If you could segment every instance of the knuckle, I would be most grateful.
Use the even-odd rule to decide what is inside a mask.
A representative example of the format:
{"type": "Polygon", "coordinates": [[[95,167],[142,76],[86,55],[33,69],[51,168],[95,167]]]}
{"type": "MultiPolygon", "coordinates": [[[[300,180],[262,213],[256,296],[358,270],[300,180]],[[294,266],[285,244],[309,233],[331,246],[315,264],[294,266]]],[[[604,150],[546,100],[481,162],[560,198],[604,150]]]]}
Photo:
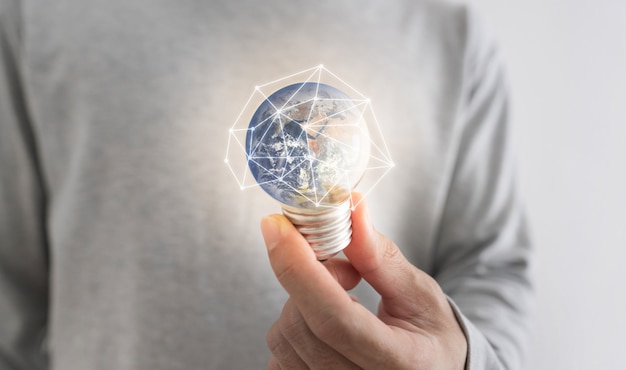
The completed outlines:
{"type": "Polygon", "coordinates": [[[276,322],[269,330],[266,336],[266,343],[271,353],[277,355],[283,352],[283,347],[286,343],[286,341],[283,337],[278,328],[276,322]]]}
{"type": "Polygon", "coordinates": [[[272,337],[268,337],[267,340],[268,349],[269,349],[273,356],[275,356],[279,361],[287,358],[291,354],[292,350],[289,343],[286,339],[279,336],[272,337]]]}
{"type": "Polygon", "coordinates": [[[332,312],[320,312],[312,321],[311,329],[316,336],[322,341],[329,344],[340,343],[348,343],[349,337],[349,333],[352,333],[355,324],[350,315],[345,315],[338,312],[330,313],[332,312]]]}
{"type": "Polygon", "coordinates": [[[422,273],[423,276],[421,284],[424,291],[424,295],[428,297],[430,304],[439,309],[448,305],[446,297],[437,281],[430,276],[423,272],[422,273]]]}
{"type": "Polygon", "coordinates": [[[400,249],[390,240],[386,238],[380,238],[382,239],[384,244],[383,251],[383,260],[396,261],[401,255],[400,249]]]}
{"type": "Polygon", "coordinates": [[[306,333],[306,325],[303,321],[298,319],[295,315],[288,315],[282,317],[279,325],[282,336],[293,342],[298,342],[301,337],[306,333]]]}
{"type": "Polygon", "coordinates": [[[274,368],[281,368],[281,364],[286,363],[293,363],[295,354],[293,346],[287,338],[283,334],[281,330],[280,319],[271,327],[266,336],[266,343],[269,350],[274,358],[273,365],[274,363],[274,368]]]}
{"type": "Polygon", "coordinates": [[[306,325],[302,316],[296,305],[289,299],[284,306],[279,319],[277,323],[279,328],[281,332],[284,336],[291,336],[292,333],[297,334],[303,330],[306,325]]]}
{"type": "Polygon", "coordinates": [[[304,318],[296,306],[292,301],[288,301],[284,308],[280,318],[277,323],[277,327],[282,337],[294,348],[307,347],[313,342],[312,337],[313,335],[304,318]]]}

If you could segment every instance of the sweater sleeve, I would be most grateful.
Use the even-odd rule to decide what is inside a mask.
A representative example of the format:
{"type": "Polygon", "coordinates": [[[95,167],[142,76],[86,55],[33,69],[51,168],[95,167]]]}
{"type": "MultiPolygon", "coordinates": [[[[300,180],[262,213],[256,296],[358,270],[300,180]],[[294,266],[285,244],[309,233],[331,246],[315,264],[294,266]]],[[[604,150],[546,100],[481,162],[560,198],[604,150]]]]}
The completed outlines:
{"type": "Polygon", "coordinates": [[[532,286],[530,280],[531,245],[528,234],[522,201],[516,185],[514,159],[511,153],[512,142],[508,110],[508,90],[499,53],[493,43],[478,26],[474,16],[468,12],[464,31],[466,39],[464,67],[463,98],[458,109],[458,138],[456,158],[435,247],[434,275],[446,293],[468,340],[468,358],[466,364],[468,369],[518,369],[522,367],[529,311],[532,299],[532,286]]]}
{"type": "Polygon", "coordinates": [[[48,307],[48,254],[45,240],[44,195],[33,131],[30,125],[21,82],[19,53],[20,45],[19,5],[17,1],[0,0],[0,369],[47,369],[47,357],[45,347],[48,307]]]}

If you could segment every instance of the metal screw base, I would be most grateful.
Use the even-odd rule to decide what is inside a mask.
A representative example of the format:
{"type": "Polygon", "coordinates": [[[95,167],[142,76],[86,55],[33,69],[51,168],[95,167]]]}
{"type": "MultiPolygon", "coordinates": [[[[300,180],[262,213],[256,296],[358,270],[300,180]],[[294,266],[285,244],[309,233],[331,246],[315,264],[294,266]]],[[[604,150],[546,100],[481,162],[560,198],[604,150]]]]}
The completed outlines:
{"type": "Polygon", "coordinates": [[[350,201],[348,200],[335,207],[329,208],[318,208],[313,210],[307,209],[301,209],[283,206],[283,213],[306,239],[313,249],[318,260],[324,261],[332,257],[349,245],[352,233],[350,201]]]}

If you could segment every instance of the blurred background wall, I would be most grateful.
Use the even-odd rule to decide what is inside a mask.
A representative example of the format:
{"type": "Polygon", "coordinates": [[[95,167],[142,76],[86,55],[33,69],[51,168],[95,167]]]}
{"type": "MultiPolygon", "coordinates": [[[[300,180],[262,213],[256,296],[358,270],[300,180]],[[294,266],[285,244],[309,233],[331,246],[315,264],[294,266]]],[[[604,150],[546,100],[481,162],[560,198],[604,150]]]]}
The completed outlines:
{"type": "Polygon", "coordinates": [[[528,369],[626,369],[626,0],[527,0],[523,1],[469,0],[498,40],[506,59],[512,87],[514,121],[521,183],[527,199],[536,245],[536,281],[538,300],[528,369]]]}

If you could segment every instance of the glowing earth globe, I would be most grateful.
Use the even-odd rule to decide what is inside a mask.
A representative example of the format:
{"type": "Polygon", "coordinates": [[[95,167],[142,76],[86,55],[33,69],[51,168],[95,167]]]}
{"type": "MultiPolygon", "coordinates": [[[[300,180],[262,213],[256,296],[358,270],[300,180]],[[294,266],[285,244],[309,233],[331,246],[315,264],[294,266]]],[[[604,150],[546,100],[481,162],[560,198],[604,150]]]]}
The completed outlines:
{"type": "Polygon", "coordinates": [[[314,82],[302,82],[283,87],[266,98],[257,109],[252,117],[247,131],[245,148],[249,167],[255,179],[268,194],[285,205],[298,208],[333,207],[348,200],[352,189],[357,185],[365,170],[370,152],[369,136],[361,108],[346,94],[333,86],[314,82]]]}

